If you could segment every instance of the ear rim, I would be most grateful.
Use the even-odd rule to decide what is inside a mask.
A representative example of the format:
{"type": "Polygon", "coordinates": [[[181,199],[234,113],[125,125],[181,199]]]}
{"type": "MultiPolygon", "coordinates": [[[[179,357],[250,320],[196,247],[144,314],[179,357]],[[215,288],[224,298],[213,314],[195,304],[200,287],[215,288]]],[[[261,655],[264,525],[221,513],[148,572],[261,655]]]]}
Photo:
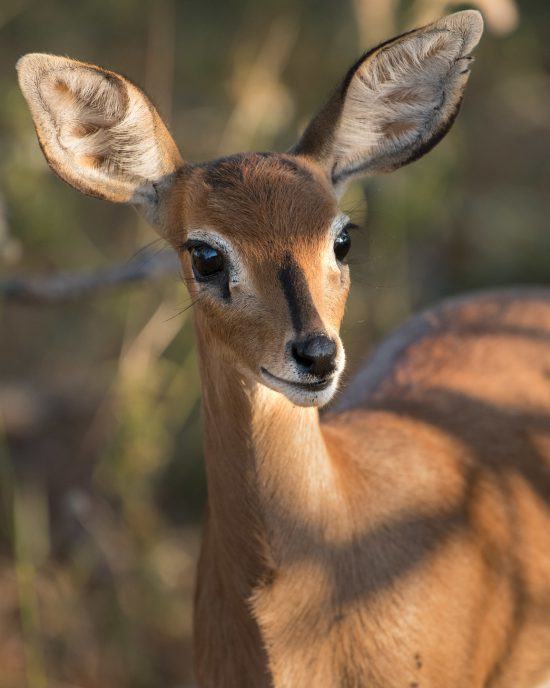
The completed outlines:
{"type": "Polygon", "coordinates": [[[460,59],[468,58],[472,62],[471,52],[478,44],[483,32],[484,24],[482,15],[478,10],[470,9],[453,13],[421,27],[416,28],[389,39],[363,53],[347,71],[343,79],[333,92],[325,104],[310,121],[297,142],[290,150],[291,154],[312,159],[326,169],[327,175],[336,190],[358,176],[392,171],[408,164],[422,157],[438,144],[451,128],[459,112],[466,84],[450,115],[434,133],[431,137],[412,150],[410,156],[387,167],[371,169],[376,158],[369,158],[362,164],[336,176],[334,174],[336,155],[334,151],[334,144],[340,124],[349,87],[355,75],[362,66],[381,52],[414,35],[428,31],[443,30],[459,32],[464,36],[460,59]]]}
{"type": "Polygon", "coordinates": [[[124,75],[96,65],[71,58],[47,53],[27,53],[17,60],[16,68],[20,88],[30,110],[39,145],[50,168],[64,182],[85,195],[113,202],[134,204],[139,206],[154,203],[154,196],[158,196],[157,186],[166,186],[169,178],[176,175],[185,165],[175,141],[152,102],[145,92],[124,75]],[[90,71],[116,84],[124,101],[125,112],[133,96],[142,102],[150,113],[155,142],[162,155],[165,171],[162,177],[153,179],[133,175],[105,177],[103,189],[98,188],[100,181],[94,187],[93,172],[88,177],[70,164],[70,154],[55,135],[57,128],[55,119],[40,90],[41,81],[53,72],[74,69],[90,71]]]}

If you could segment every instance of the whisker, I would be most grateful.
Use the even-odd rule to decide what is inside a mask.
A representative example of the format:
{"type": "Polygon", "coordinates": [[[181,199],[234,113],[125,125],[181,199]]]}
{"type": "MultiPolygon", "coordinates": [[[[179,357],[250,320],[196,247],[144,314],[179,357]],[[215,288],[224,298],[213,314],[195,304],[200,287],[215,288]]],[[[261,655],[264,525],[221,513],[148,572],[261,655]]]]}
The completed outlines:
{"type": "Polygon", "coordinates": [[[366,197],[358,200],[352,204],[345,204],[342,208],[343,212],[347,215],[352,218],[358,215],[360,219],[358,222],[361,225],[365,224],[366,216],[368,210],[366,197]]]}
{"type": "Polygon", "coordinates": [[[161,246],[157,248],[154,252],[157,256],[159,252],[164,249],[164,244],[165,240],[161,237],[155,239],[136,250],[134,254],[128,259],[128,263],[141,257],[146,253],[150,251],[153,246],[157,245],[162,242],[161,246]]]}
{"type": "Polygon", "coordinates": [[[168,322],[182,315],[187,311],[193,307],[199,300],[200,297],[197,297],[197,298],[180,310],[173,315],[164,320],[163,322],[168,322]]]}

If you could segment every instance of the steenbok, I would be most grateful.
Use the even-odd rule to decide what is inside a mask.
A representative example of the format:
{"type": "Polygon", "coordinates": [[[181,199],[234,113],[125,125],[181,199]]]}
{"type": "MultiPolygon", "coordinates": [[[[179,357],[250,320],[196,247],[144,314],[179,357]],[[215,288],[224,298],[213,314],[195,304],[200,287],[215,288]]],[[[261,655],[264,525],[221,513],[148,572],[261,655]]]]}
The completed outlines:
{"type": "Polygon", "coordinates": [[[344,367],[344,351],[338,334],[349,286],[348,253],[353,227],[338,207],[338,198],[352,177],[394,170],[424,155],[447,133],[458,111],[483,23],[479,12],[464,10],[387,42],[361,56],[289,153],[247,153],[199,164],[185,162],[152,104],[137,86],[114,72],[66,58],[42,54],[27,54],[18,64],[21,87],[31,109],[42,149],[51,167],[62,179],[86,194],[137,206],[178,253],[193,300],[202,381],[209,504],[199,565],[195,612],[196,673],[200,686],[212,688],[535,688],[550,679],[550,290],[496,292],[448,302],[416,318],[386,342],[329,413],[319,418],[318,408],[332,399],[344,367]]]}

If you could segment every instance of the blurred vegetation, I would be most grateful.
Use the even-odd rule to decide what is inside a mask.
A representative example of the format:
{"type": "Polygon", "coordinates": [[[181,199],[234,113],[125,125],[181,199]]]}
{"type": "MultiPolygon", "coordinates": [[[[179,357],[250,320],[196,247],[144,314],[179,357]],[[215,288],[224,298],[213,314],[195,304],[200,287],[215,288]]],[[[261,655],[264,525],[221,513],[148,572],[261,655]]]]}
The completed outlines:
{"type": "MultiPolygon", "coordinates": [[[[0,688],[173,688],[191,685],[190,620],[193,578],[205,488],[201,459],[199,387],[190,314],[183,285],[167,280],[64,306],[32,308],[0,303],[0,688]]],[[[464,5],[440,0],[303,0],[107,1],[3,0],[0,13],[0,276],[44,273],[123,262],[155,237],[132,210],[80,196],[49,172],[36,141],[29,113],[15,82],[14,61],[30,50],[65,54],[121,71],[143,86],[156,101],[188,160],[200,160],[239,150],[284,150],[360,51],[384,38],[464,5]]],[[[451,293],[513,283],[549,283],[550,253],[550,4],[545,0],[477,0],[488,22],[460,117],[445,142],[424,159],[392,175],[352,186],[342,205],[362,220],[365,229],[356,240],[352,268],[354,286],[343,330],[353,370],[381,336],[415,310],[451,293]]]]}

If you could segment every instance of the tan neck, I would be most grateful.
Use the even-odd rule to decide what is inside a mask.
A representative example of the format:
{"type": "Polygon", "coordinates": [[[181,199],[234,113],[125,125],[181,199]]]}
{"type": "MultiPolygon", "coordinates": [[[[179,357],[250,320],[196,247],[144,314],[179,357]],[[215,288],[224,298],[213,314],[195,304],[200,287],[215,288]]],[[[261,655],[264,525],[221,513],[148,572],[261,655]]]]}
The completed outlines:
{"type": "Polygon", "coordinates": [[[197,326],[204,405],[204,443],[208,490],[209,512],[203,535],[194,610],[195,626],[194,631],[197,675],[207,686],[234,685],[261,688],[274,685],[267,670],[273,658],[268,659],[265,649],[271,612],[281,606],[269,604],[264,611],[260,593],[283,571],[303,571],[300,580],[307,580],[313,568],[322,569],[323,543],[342,537],[347,505],[342,495],[341,460],[335,461],[326,444],[317,409],[295,407],[283,396],[247,379],[208,341],[197,326]],[[307,556],[313,546],[318,555],[312,563],[307,556]],[[208,667],[218,667],[213,675],[208,667]]]}
{"type": "Polygon", "coordinates": [[[327,515],[327,504],[335,499],[335,470],[322,433],[317,409],[295,407],[283,396],[245,378],[216,351],[205,342],[199,326],[198,333],[203,391],[205,451],[209,504],[210,537],[225,565],[231,565],[232,570],[240,570],[248,580],[265,575],[267,566],[280,564],[294,544],[293,535],[298,524],[320,524],[327,515]]]}

